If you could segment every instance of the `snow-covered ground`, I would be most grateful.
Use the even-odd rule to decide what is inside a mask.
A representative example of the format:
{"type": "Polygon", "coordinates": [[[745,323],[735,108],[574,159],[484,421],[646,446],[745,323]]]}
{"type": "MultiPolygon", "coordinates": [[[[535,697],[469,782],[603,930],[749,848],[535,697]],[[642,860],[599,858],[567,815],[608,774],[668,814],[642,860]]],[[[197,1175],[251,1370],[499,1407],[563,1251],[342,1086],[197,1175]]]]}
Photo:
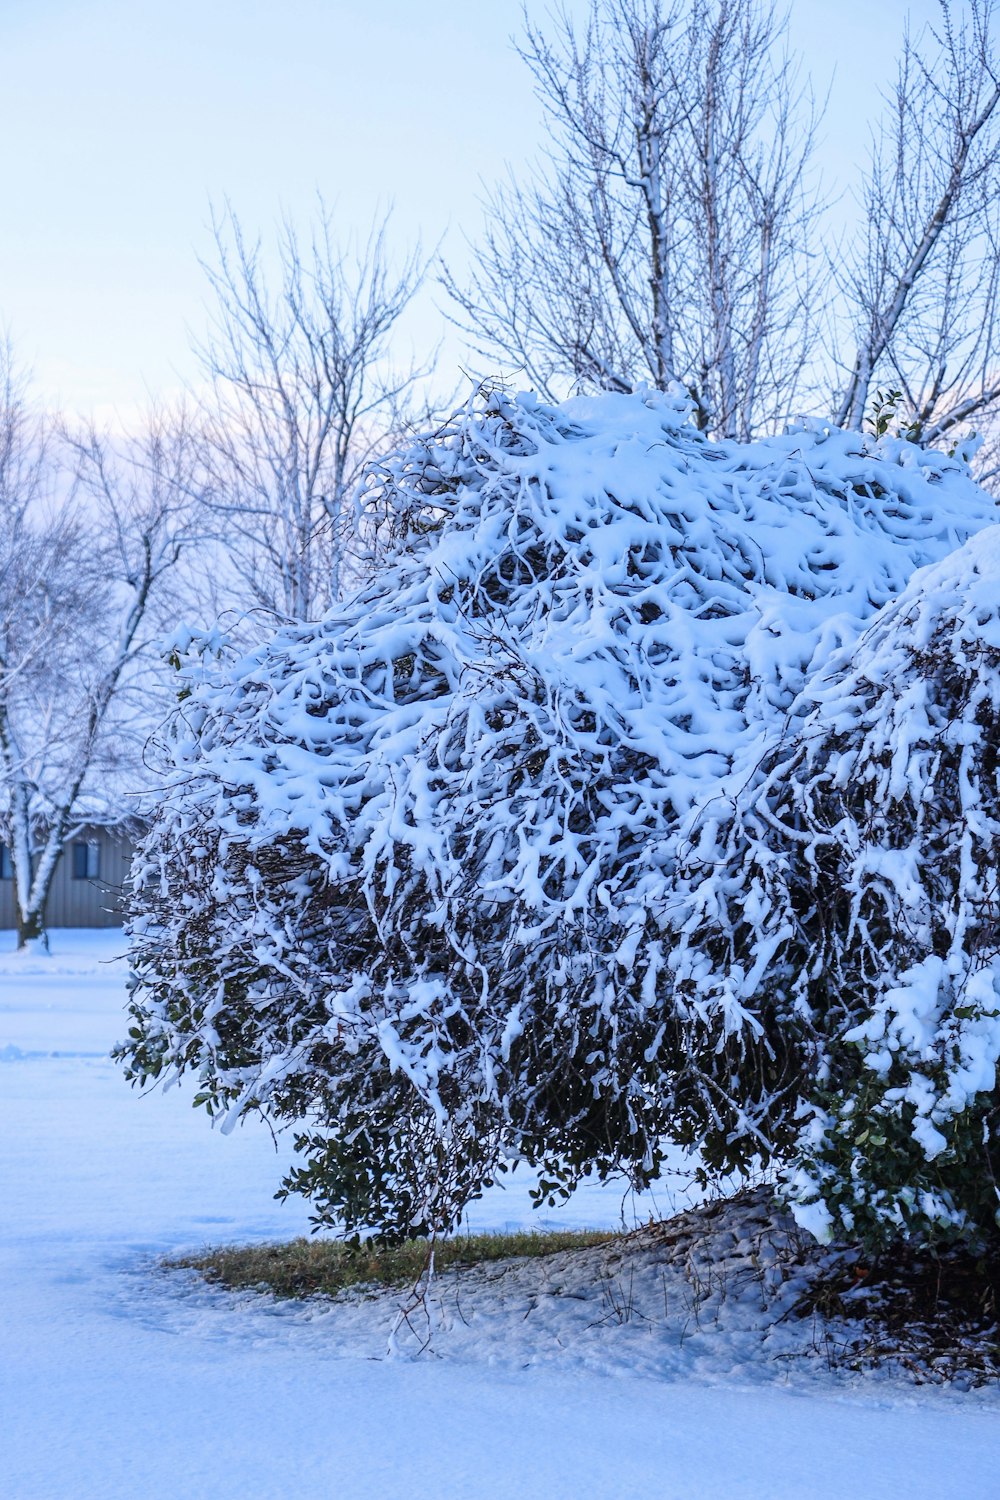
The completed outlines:
{"type": "MultiPolygon", "coordinates": [[[[1000,1404],[992,1394],[903,1389],[893,1384],[763,1372],[760,1379],[705,1358],[705,1340],[679,1341],[662,1325],[582,1314],[571,1296],[564,1315],[504,1322],[474,1316],[437,1336],[430,1354],[386,1357],[386,1306],[306,1307],[208,1290],[192,1277],[158,1270],[161,1255],[210,1243],[292,1236],[308,1223],[304,1206],[271,1199],[284,1159],[263,1128],[213,1133],[182,1091],[143,1099],[128,1089],[106,1052],[123,1028],[123,970],[113,959],[118,935],[56,932],[50,959],[0,956],[0,1293],[0,1492],[6,1500],[233,1496],[248,1500],[308,1495],[380,1500],[647,1497],[768,1497],[993,1497],[999,1492],[1000,1404]]],[[[612,1224],[622,1215],[621,1192],[594,1186],[546,1222],[612,1224]]],[[[472,1227],[502,1227],[530,1220],[526,1189],[516,1181],[476,1206],[472,1227]]],[[[655,1202],[625,1203],[628,1222],[671,1207],[667,1192],[655,1202]]]]}

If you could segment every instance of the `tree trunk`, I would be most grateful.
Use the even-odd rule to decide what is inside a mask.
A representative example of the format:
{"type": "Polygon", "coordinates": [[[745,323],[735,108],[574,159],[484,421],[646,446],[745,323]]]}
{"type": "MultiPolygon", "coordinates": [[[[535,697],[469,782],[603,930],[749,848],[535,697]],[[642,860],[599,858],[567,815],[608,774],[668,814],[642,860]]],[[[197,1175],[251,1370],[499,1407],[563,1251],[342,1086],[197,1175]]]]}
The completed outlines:
{"type": "Polygon", "coordinates": [[[48,951],[48,938],[42,909],[31,910],[24,914],[18,906],[17,913],[17,950],[22,951],[31,946],[41,947],[44,951],[48,951]]]}

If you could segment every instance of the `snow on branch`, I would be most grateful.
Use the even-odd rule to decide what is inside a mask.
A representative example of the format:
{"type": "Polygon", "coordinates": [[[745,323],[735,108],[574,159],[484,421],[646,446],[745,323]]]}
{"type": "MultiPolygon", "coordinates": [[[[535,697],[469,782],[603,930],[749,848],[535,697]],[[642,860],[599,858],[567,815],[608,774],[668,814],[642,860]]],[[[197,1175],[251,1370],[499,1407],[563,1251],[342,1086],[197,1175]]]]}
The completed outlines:
{"type": "Polygon", "coordinates": [[[769,759],[730,830],[726,879],[735,889],[757,880],[757,910],[744,916],[731,950],[748,965],[776,932],[788,1000],[814,1038],[815,1085],[805,1091],[812,1114],[789,1183],[805,1222],[876,1243],[899,1234],[933,1239],[996,1230],[998,1206],[995,1172],[1000,1155],[997,1062],[1000,1057],[1000,783],[1000,527],[990,526],[940,563],[917,574],[904,592],[878,614],[853,651],[842,653],[801,697],[799,728],[769,759]]]}

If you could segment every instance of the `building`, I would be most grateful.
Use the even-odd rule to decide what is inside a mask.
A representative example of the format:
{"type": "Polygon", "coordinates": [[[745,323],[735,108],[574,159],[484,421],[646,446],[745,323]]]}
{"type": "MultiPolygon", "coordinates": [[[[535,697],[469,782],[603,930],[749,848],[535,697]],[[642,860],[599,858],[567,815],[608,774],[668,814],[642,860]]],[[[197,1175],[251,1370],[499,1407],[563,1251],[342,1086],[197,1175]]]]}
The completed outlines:
{"type": "MultiPolygon", "coordinates": [[[[46,906],[45,923],[47,928],[70,927],[113,927],[122,925],[121,896],[128,876],[134,845],[130,832],[134,832],[134,823],[129,822],[113,826],[87,825],[78,830],[64,848],[55,871],[46,906]]],[[[16,927],[16,911],[12,865],[9,848],[0,843],[0,931],[16,927]]]]}

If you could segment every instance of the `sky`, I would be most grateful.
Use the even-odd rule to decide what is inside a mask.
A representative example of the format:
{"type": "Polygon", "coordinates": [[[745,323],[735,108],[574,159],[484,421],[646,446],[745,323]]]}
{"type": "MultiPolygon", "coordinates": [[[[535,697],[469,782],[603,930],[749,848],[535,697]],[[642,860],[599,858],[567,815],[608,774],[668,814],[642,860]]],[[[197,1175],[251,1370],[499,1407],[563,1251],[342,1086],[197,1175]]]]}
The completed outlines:
{"type": "MultiPolygon", "coordinates": [[[[519,0],[379,0],[375,5],[349,0],[0,0],[3,77],[0,128],[4,149],[4,210],[0,223],[0,314],[45,403],[102,417],[136,411],[150,398],[168,398],[197,376],[190,343],[205,329],[207,298],[200,258],[211,258],[210,209],[228,199],[248,232],[268,232],[282,215],[307,228],[318,191],[332,208],[338,235],[350,240],[391,206],[398,247],[441,248],[459,269],[482,222],[481,198],[508,169],[523,173],[542,146],[541,115],[527,70],[511,43],[522,23],[519,0]]],[[[851,167],[864,153],[879,90],[890,82],[908,10],[918,25],[937,12],[936,0],[791,0],[790,40],[821,97],[830,91],[819,156],[825,179],[849,220],[851,167]]],[[[444,293],[430,282],[403,333],[418,355],[440,343],[441,389],[453,388],[467,359],[460,337],[447,328],[444,293]]],[[[529,0],[531,20],[543,23],[550,5],[529,0]]],[[[583,15],[586,0],[567,0],[571,14],[583,15]]]]}

